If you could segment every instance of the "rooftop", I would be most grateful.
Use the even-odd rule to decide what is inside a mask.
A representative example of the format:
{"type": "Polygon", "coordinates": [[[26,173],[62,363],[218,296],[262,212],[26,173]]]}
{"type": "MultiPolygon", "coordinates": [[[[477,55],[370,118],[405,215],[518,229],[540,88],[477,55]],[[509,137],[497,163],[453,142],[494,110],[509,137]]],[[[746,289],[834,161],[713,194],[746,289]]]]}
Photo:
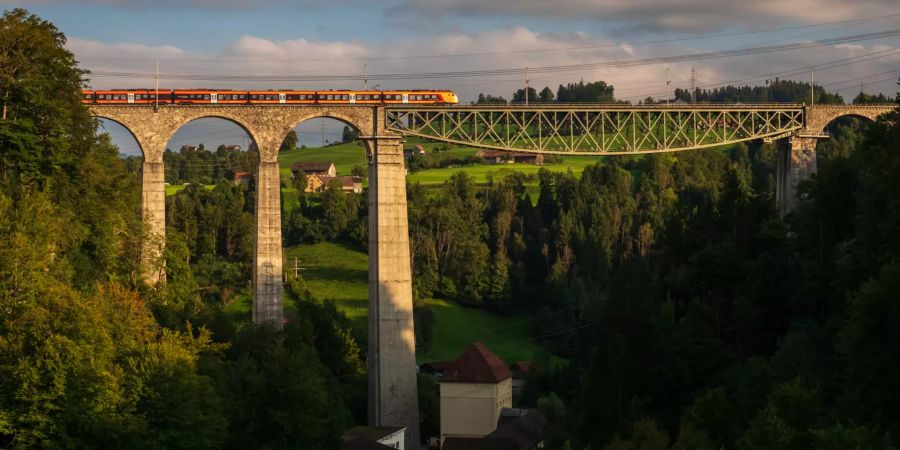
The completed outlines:
{"type": "Polygon", "coordinates": [[[498,383],[512,377],[511,373],[505,362],[489,350],[481,342],[476,342],[466,349],[464,353],[445,368],[440,382],[482,383],[498,383]]]}
{"type": "Polygon", "coordinates": [[[519,450],[514,440],[503,438],[499,438],[481,437],[477,438],[471,437],[449,437],[445,439],[442,450],[519,450]]]}
{"type": "Polygon", "coordinates": [[[329,162],[298,162],[293,164],[291,168],[293,172],[299,171],[310,172],[324,172],[329,170],[333,166],[333,162],[327,161],[329,162]]]}
{"type": "Polygon", "coordinates": [[[344,435],[345,439],[349,439],[355,437],[362,437],[370,440],[377,441],[383,438],[404,430],[404,427],[378,426],[357,426],[347,431],[344,435]]]}
{"type": "Polygon", "coordinates": [[[357,436],[350,438],[343,440],[342,450],[386,450],[388,449],[393,450],[393,447],[388,446],[361,436],[357,436]]]}

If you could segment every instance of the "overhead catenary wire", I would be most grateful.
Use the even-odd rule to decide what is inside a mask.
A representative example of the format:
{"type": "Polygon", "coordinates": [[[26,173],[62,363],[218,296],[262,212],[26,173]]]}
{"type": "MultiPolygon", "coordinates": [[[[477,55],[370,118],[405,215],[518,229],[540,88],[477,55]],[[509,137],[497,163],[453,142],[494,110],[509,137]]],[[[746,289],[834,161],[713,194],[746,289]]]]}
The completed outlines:
{"type": "MultiPolygon", "coordinates": [[[[606,43],[600,44],[539,49],[507,50],[503,51],[423,54],[405,55],[377,55],[353,57],[304,58],[236,57],[227,55],[214,59],[201,59],[193,58],[189,61],[202,62],[245,61],[281,62],[302,61],[310,62],[343,61],[401,60],[416,59],[436,59],[507,55],[551,53],[574,51],[592,50],[617,47],[624,44],[633,45],[650,45],[728,37],[788,31],[846,24],[850,26],[868,22],[881,21],[900,17],[900,13],[891,14],[812,24],[773,28],[766,28],[744,31],[696,35],[663,39],[659,39],[629,42],[606,43]]],[[[146,61],[144,57],[87,56],[93,60],[123,60],[146,61]]],[[[185,59],[171,58],[161,58],[160,61],[176,61],[185,62],[185,59]]],[[[823,32],[830,32],[835,30],[824,30],[823,32]]]]}
{"type": "MultiPolygon", "coordinates": [[[[606,61],[591,63],[529,67],[529,73],[554,73],[606,68],[621,68],[666,63],[694,61],[777,52],[856,42],[900,36],[900,29],[892,29],[883,31],[842,36],[819,40],[716,51],[656,57],[606,61]]],[[[172,80],[267,82],[334,81],[360,81],[360,73],[330,75],[326,74],[310,75],[257,75],[247,74],[225,75],[210,73],[201,74],[179,73],[160,74],[161,79],[172,80]]],[[[440,78],[458,78],[505,75],[522,75],[524,70],[521,66],[495,69],[439,72],[366,74],[369,81],[408,80],[422,80],[440,78]]],[[[91,76],[104,78],[143,79],[152,78],[154,74],[134,72],[112,72],[96,71],[91,76]]]]}
{"type": "MultiPolygon", "coordinates": [[[[739,84],[785,76],[806,74],[811,66],[819,71],[823,71],[867,61],[884,58],[900,54],[900,49],[894,48],[881,50],[851,57],[838,59],[824,62],[819,64],[807,65],[790,69],[737,79],[713,82],[714,83],[704,83],[703,89],[708,90],[712,88],[739,84]]],[[[663,94],[659,92],[655,93],[623,96],[620,100],[636,100],[644,98],[648,96],[658,96],[663,94]]]]}

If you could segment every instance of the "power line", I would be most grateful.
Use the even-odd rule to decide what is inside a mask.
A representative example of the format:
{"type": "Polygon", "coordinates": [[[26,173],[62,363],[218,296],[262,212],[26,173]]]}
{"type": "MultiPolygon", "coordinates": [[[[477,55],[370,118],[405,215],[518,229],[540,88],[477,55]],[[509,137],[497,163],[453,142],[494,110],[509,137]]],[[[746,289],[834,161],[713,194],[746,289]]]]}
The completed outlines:
{"type": "MultiPolygon", "coordinates": [[[[900,36],[900,28],[877,32],[849,35],[815,41],[801,42],[699,53],[684,54],[680,55],[578,64],[529,67],[530,73],[553,73],[594,69],[630,67],[664,63],[694,61],[779,52],[892,37],[900,36]]],[[[170,73],[161,76],[168,80],[227,81],[266,81],[270,82],[309,81],[360,81],[359,73],[332,75],[219,75],[211,73],[205,74],[184,74],[170,73]]],[[[483,76],[512,75],[520,75],[524,72],[522,67],[468,71],[367,74],[368,80],[420,80],[440,78],[459,78],[483,76]]],[[[118,78],[147,79],[149,74],[132,72],[96,72],[92,75],[105,78],[118,78]]]]}
{"type": "MultiPolygon", "coordinates": [[[[894,48],[877,51],[851,57],[838,59],[812,65],[806,65],[801,67],[749,77],[737,79],[716,82],[711,84],[705,84],[704,89],[729,85],[733,85],[766,79],[774,77],[804,74],[812,67],[818,70],[823,71],[867,61],[888,57],[900,53],[900,49],[894,48]]],[[[644,98],[648,95],[632,95],[619,98],[624,100],[644,98]]],[[[662,94],[658,92],[649,94],[651,96],[658,96],[662,94]]]]}
{"type": "MultiPolygon", "coordinates": [[[[294,61],[319,62],[332,61],[361,61],[458,58],[463,57],[550,53],[589,50],[617,47],[623,44],[634,45],[648,45],[747,35],[804,29],[843,24],[850,26],[867,22],[886,20],[900,16],[900,13],[881,16],[873,16],[862,18],[787,27],[759,29],[748,31],[698,35],[675,38],[578,46],[544,49],[511,50],[507,51],[430,54],[404,55],[377,55],[361,57],[313,58],[252,58],[226,57],[215,59],[193,59],[189,61],[204,62],[243,61],[289,62],[294,61]]],[[[125,60],[146,61],[146,58],[132,57],[85,57],[94,60],[125,60]]],[[[187,60],[174,58],[164,59],[160,61],[175,61],[184,62],[187,60]]],[[[833,31],[847,26],[823,31],[817,33],[833,31]]]]}

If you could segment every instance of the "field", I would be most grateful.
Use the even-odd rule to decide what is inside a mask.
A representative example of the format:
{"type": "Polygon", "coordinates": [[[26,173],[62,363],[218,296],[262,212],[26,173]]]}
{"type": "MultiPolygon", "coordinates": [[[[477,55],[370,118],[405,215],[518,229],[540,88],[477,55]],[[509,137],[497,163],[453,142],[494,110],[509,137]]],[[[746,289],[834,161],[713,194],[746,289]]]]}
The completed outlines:
{"type": "MultiPolygon", "coordinates": [[[[532,359],[535,355],[549,357],[546,351],[533,338],[532,319],[524,315],[501,316],[482,310],[464,307],[442,300],[430,299],[425,304],[434,314],[432,346],[427,352],[417,355],[418,362],[445,360],[458,356],[471,342],[480,341],[508,362],[532,359]]],[[[317,244],[285,248],[285,266],[289,272],[297,256],[300,268],[300,273],[308,289],[317,299],[332,299],[355,323],[360,330],[355,334],[363,336],[368,312],[368,255],[350,244],[325,242],[317,244]]]]}
{"type": "MultiPolygon", "coordinates": [[[[514,171],[529,174],[535,174],[542,168],[563,172],[571,170],[578,176],[586,167],[602,160],[605,156],[563,156],[563,163],[540,166],[525,164],[476,165],[425,170],[410,174],[408,178],[410,182],[418,182],[424,185],[432,185],[441,184],[456,172],[465,172],[474,177],[476,183],[486,183],[490,173],[498,177],[505,173],[514,171]]],[[[297,162],[332,161],[339,175],[348,175],[355,165],[366,167],[366,159],[364,149],[355,143],[350,143],[326,147],[299,149],[281,153],[279,159],[282,175],[290,175],[290,166],[297,162]]],[[[457,158],[474,155],[477,149],[469,147],[456,147],[438,143],[433,143],[410,139],[407,145],[420,144],[429,152],[436,151],[444,158],[457,158]]]]}
{"type": "Polygon", "coordinates": [[[547,351],[534,339],[533,319],[525,315],[500,316],[480,309],[466,307],[444,300],[430,299],[425,303],[434,315],[432,346],[423,354],[417,355],[418,362],[441,361],[452,360],[474,341],[482,342],[492,351],[509,363],[516,361],[540,359],[549,356],[547,351]]]}
{"type": "MultiPolygon", "coordinates": [[[[173,195],[187,186],[184,185],[165,185],[165,196],[169,196],[173,195]]],[[[215,185],[203,185],[204,189],[211,190],[215,188],[215,185]]]]}
{"type": "Polygon", "coordinates": [[[334,162],[338,175],[349,175],[353,167],[356,165],[367,167],[365,150],[361,142],[353,142],[349,143],[330,146],[299,149],[279,153],[279,162],[282,175],[291,176],[290,167],[297,162],[322,162],[329,161],[334,162]]]}

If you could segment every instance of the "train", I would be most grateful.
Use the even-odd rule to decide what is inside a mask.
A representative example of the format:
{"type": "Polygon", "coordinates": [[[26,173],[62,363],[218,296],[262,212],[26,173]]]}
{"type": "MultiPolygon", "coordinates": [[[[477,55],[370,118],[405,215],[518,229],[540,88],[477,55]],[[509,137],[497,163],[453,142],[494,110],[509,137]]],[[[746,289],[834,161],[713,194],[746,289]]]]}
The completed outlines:
{"type": "Polygon", "coordinates": [[[382,91],[360,90],[329,90],[325,91],[289,90],[248,90],[186,89],[157,90],[153,89],[118,89],[114,90],[82,90],[82,103],[91,104],[107,104],[202,105],[217,104],[221,105],[268,104],[323,104],[330,105],[353,104],[370,104],[374,105],[391,104],[443,105],[450,105],[459,103],[457,95],[450,90],[392,90],[382,91]]]}

